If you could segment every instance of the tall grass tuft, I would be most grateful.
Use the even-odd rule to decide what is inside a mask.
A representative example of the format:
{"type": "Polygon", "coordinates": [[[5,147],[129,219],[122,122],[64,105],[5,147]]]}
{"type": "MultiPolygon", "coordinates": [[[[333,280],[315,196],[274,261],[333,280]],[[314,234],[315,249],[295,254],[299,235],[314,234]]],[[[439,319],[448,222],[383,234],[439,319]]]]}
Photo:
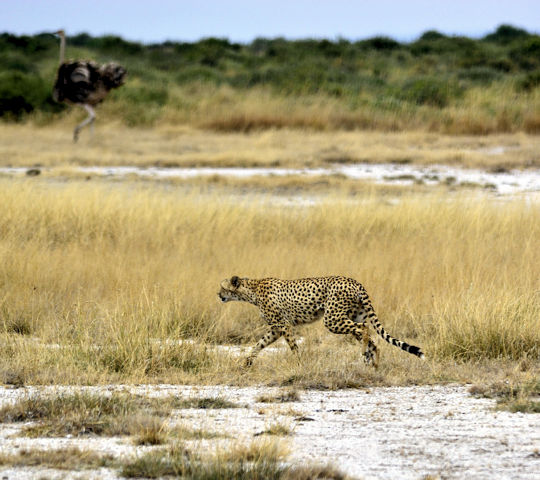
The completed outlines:
{"type": "Polygon", "coordinates": [[[285,474],[290,468],[282,464],[287,452],[283,445],[276,442],[260,441],[246,445],[235,445],[227,450],[219,449],[212,455],[203,456],[186,450],[182,445],[174,444],[166,449],[152,451],[123,466],[121,472],[122,476],[130,478],[157,478],[170,475],[184,478],[211,479],[225,478],[238,480],[247,478],[255,480],[286,478],[285,474]]]}

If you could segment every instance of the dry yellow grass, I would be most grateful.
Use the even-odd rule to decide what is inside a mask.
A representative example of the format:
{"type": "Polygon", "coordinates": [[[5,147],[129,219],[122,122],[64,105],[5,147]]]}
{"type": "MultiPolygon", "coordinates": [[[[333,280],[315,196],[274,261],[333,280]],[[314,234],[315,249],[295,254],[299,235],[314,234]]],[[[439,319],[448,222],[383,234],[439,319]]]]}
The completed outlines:
{"type": "Polygon", "coordinates": [[[540,208],[525,201],[494,202],[481,197],[446,198],[408,195],[393,205],[376,196],[327,198],[313,207],[271,208],[271,198],[184,193],[174,188],[140,184],[92,184],[74,181],[62,185],[41,180],[0,180],[0,381],[15,383],[65,383],[123,381],[143,381],[269,383],[330,387],[441,381],[465,381],[527,378],[538,373],[540,300],[540,208]],[[358,344],[330,334],[319,324],[301,330],[306,339],[297,358],[285,350],[279,354],[263,353],[250,371],[243,370],[241,357],[208,347],[204,343],[251,343],[264,328],[254,307],[242,304],[219,305],[216,294],[220,280],[234,274],[253,277],[273,276],[287,278],[339,274],[351,276],[363,282],[383,323],[393,335],[421,346],[429,358],[425,363],[388,345],[382,345],[382,367],[376,372],[361,365],[358,344]],[[195,339],[193,343],[177,343],[181,338],[195,339]]]}
{"type": "Polygon", "coordinates": [[[347,102],[342,98],[330,97],[324,94],[280,95],[264,88],[253,88],[246,90],[236,90],[226,85],[212,87],[206,84],[169,87],[169,103],[161,109],[144,104],[123,105],[111,100],[100,107],[103,117],[120,119],[127,125],[155,125],[159,126],[180,125],[222,132],[250,132],[275,128],[305,129],[315,131],[326,131],[369,130],[382,132],[415,131],[431,132],[455,135],[480,135],[522,132],[538,135],[540,95],[536,89],[526,95],[517,94],[512,82],[502,82],[488,87],[482,86],[468,89],[464,96],[451,102],[444,108],[427,104],[419,105],[397,102],[390,97],[380,96],[375,103],[372,92],[360,92],[347,102]]]}
{"type": "Polygon", "coordinates": [[[506,168],[539,167],[540,137],[521,133],[483,136],[448,136],[434,133],[416,132],[378,132],[356,131],[321,132],[292,130],[270,130],[246,134],[238,133],[217,133],[168,124],[160,125],[153,129],[127,128],[115,123],[98,120],[94,137],[85,134],[77,145],[71,142],[71,132],[78,113],[74,111],[69,117],[53,126],[38,127],[31,124],[22,125],[4,124],[0,126],[0,165],[23,166],[41,165],[58,167],[110,165],[169,166],[271,166],[296,167],[323,166],[334,163],[383,162],[460,165],[465,167],[506,168]]]}

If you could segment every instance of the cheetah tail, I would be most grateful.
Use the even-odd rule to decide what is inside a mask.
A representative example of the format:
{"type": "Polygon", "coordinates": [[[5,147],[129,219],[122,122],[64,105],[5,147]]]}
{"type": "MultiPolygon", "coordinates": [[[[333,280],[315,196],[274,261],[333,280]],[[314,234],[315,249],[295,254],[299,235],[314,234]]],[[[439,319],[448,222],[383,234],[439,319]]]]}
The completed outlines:
{"type": "Polygon", "coordinates": [[[424,361],[425,355],[418,346],[410,345],[393,337],[385,331],[374,312],[370,312],[369,319],[371,323],[377,332],[384,340],[393,345],[396,346],[409,353],[417,356],[424,361]]]}

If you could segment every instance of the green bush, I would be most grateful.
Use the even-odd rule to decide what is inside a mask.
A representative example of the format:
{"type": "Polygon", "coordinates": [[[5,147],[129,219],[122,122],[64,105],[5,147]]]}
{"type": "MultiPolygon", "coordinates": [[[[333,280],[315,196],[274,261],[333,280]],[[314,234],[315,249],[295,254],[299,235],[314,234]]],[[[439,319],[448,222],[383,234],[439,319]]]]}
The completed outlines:
{"type": "Polygon", "coordinates": [[[401,47],[400,43],[388,37],[382,36],[377,36],[361,42],[360,41],[360,45],[365,48],[383,51],[393,50],[401,47]]]}
{"type": "Polygon", "coordinates": [[[158,106],[162,106],[166,104],[168,99],[168,90],[166,86],[132,86],[128,84],[118,90],[118,98],[126,100],[130,103],[137,104],[137,105],[150,104],[158,106]]]}
{"type": "Polygon", "coordinates": [[[439,79],[435,77],[421,77],[419,78],[413,78],[405,82],[398,96],[407,101],[419,105],[427,105],[442,108],[448,105],[450,99],[461,95],[462,91],[455,82],[439,79]]]}
{"type": "Polygon", "coordinates": [[[39,109],[46,111],[56,111],[62,108],[52,100],[51,91],[51,87],[40,76],[13,71],[0,73],[0,117],[18,120],[26,113],[39,109]]]}
{"type": "Polygon", "coordinates": [[[526,75],[519,79],[516,85],[516,90],[520,92],[522,91],[529,92],[539,87],[540,85],[540,69],[530,73],[526,75]]]}
{"type": "Polygon", "coordinates": [[[487,66],[502,73],[508,73],[513,71],[516,67],[513,61],[508,58],[501,57],[497,58],[492,58],[487,62],[487,66]]]}
{"type": "Polygon", "coordinates": [[[500,25],[494,33],[486,35],[484,38],[484,40],[501,44],[508,44],[516,40],[526,38],[530,36],[528,32],[522,29],[514,27],[510,25],[500,25]]]}
{"type": "Polygon", "coordinates": [[[141,44],[124,40],[121,37],[109,35],[96,39],[96,48],[103,51],[108,52],[114,52],[119,54],[134,55],[139,54],[144,50],[141,44]]]}
{"type": "Polygon", "coordinates": [[[51,34],[40,34],[32,36],[18,36],[7,33],[0,34],[0,51],[7,51],[11,52],[16,51],[23,54],[32,56],[41,55],[46,52],[53,49],[58,49],[58,40],[51,34]]]}
{"type": "Polygon", "coordinates": [[[217,84],[219,84],[223,81],[222,76],[218,70],[205,66],[194,65],[190,65],[180,71],[176,76],[176,81],[181,84],[191,83],[192,82],[207,82],[217,84]]]}
{"type": "Polygon", "coordinates": [[[25,73],[37,73],[37,69],[34,63],[21,53],[12,51],[13,52],[6,51],[0,53],[0,71],[2,72],[13,71],[25,73]]]}
{"type": "Polygon", "coordinates": [[[74,36],[69,36],[67,40],[68,40],[70,45],[81,47],[85,47],[90,48],[95,47],[95,39],[87,33],[84,32],[74,36]]]}
{"type": "Polygon", "coordinates": [[[540,36],[532,36],[522,41],[515,42],[510,54],[523,70],[533,70],[540,67],[540,36]]]}
{"type": "Polygon", "coordinates": [[[443,34],[435,30],[430,30],[425,32],[420,36],[418,40],[421,41],[432,41],[446,38],[446,35],[443,34]]]}
{"type": "Polygon", "coordinates": [[[502,75],[501,73],[489,67],[485,67],[475,67],[468,69],[463,69],[457,72],[457,79],[465,81],[473,84],[488,85],[495,81],[500,79],[502,75]]]}
{"type": "Polygon", "coordinates": [[[145,66],[164,72],[176,72],[183,69],[186,65],[186,61],[178,54],[174,50],[170,49],[155,48],[148,51],[146,57],[148,64],[145,66]]]}
{"type": "Polygon", "coordinates": [[[209,67],[217,67],[225,60],[229,58],[235,58],[237,54],[242,48],[240,44],[230,43],[227,39],[211,38],[205,38],[194,44],[177,44],[175,48],[176,52],[186,61],[193,62],[209,67]]]}
{"type": "Polygon", "coordinates": [[[489,60],[490,56],[486,48],[480,42],[464,37],[452,37],[438,36],[434,34],[429,34],[412,43],[409,47],[411,52],[414,56],[435,55],[439,56],[443,58],[452,65],[457,63],[461,66],[476,66],[483,64],[489,60]]]}

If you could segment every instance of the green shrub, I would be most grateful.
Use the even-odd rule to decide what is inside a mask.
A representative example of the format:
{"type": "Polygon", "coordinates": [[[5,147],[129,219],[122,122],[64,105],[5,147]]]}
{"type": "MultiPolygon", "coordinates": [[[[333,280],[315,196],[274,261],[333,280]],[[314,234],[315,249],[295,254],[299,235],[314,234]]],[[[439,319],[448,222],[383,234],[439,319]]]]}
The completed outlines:
{"type": "Polygon", "coordinates": [[[360,42],[360,45],[365,48],[383,51],[393,50],[401,47],[400,43],[391,38],[383,36],[377,36],[364,41],[360,42]]]}
{"type": "Polygon", "coordinates": [[[143,50],[143,48],[141,44],[134,42],[130,42],[125,40],[120,37],[111,35],[107,35],[95,39],[91,42],[91,46],[104,52],[117,54],[134,55],[140,54],[143,50]]]}
{"type": "MultiPolygon", "coordinates": [[[[149,66],[163,72],[176,72],[186,67],[186,60],[172,49],[166,49],[158,47],[150,49],[147,53],[147,59],[149,66]]],[[[146,68],[148,68],[147,64],[146,68]]]]}
{"type": "Polygon", "coordinates": [[[134,86],[127,84],[118,90],[118,97],[131,103],[139,105],[144,104],[152,104],[160,107],[166,104],[168,99],[168,89],[164,86],[134,86]]]}
{"type": "Polygon", "coordinates": [[[27,35],[18,36],[7,33],[0,34],[0,51],[7,51],[11,52],[15,51],[27,55],[41,55],[45,52],[52,49],[58,49],[58,40],[51,34],[40,34],[32,36],[25,36],[27,35]]]}
{"type": "Polygon", "coordinates": [[[494,33],[489,34],[484,37],[484,40],[501,44],[507,44],[516,40],[526,38],[531,35],[525,30],[508,25],[503,24],[498,27],[494,33]]]}
{"type": "Polygon", "coordinates": [[[90,48],[95,47],[95,39],[87,33],[84,32],[74,36],[70,36],[66,39],[68,40],[70,45],[81,47],[85,47],[90,48]]]}
{"type": "Polygon", "coordinates": [[[507,73],[512,71],[517,67],[512,60],[508,58],[496,58],[488,60],[487,65],[488,67],[498,71],[502,73],[507,73]]]}
{"type": "Polygon", "coordinates": [[[206,82],[211,83],[218,84],[222,83],[222,76],[218,70],[205,66],[191,65],[179,71],[176,76],[176,81],[181,84],[184,84],[194,82],[206,82]]]}
{"type": "Polygon", "coordinates": [[[463,67],[476,67],[482,65],[486,65],[492,55],[482,43],[469,38],[456,36],[452,37],[439,36],[431,34],[426,36],[422,36],[419,40],[409,45],[410,51],[414,56],[435,55],[439,56],[446,63],[452,68],[456,64],[463,67]]]}
{"type": "Polygon", "coordinates": [[[36,74],[37,70],[35,65],[32,61],[22,54],[17,52],[12,51],[12,52],[7,51],[0,53],[0,71],[4,72],[11,71],[15,71],[25,73],[32,73],[36,74]]]}
{"type": "Polygon", "coordinates": [[[46,83],[42,78],[38,76],[15,71],[0,73],[0,117],[10,118],[17,120],[21,118],[23,114],[31,112],[38,108],[47,111],[56,111],[61,109],[62,107],[54,102],[51,95],[51,86],[46,83]]]}
{"type": "Polygon", "coordinates": [[[175,48],[176,52],[182,56],[185,60],[209,67],[218,67],[224,59],[234,58],[241,49],[241,45],[229,42],[227,39],[211,38],[205,38],[194,44],[178,44],[175,48]]]}
{"type": "Polygon", "coordinates": [[[475,84],[488,85],[495,81],[500,79],[502,75],[501,73],[491,68],[482,66],[480,67],[475,67],[458,71],[457,76],[459,80],[463,80],[475,84]]]}
{"type": "Polygon", "coordinates": [[[540,67],[540,36],[532,36],[520,42],[515,42],[510,54],[523,70],[533,70],[540,67]]]}
{"type": "Polygon", "coordinates": [[[420,36],[418,40],[421,41],[431,41],[446,38],[446,35],[443,34],[435,30],[430,30],[425,32],[420,36]]]}
{"type": "Polygon", "coordinates": [[[428,105],[442,108],[448,105],[450,100],[461,95],[462,91],[455,82],[440,79],[433,77],[420,77],[406,81],[398,95],[404,100],[417,105],[428,105]]]}
{"type": "Polygon", "coordinates": [[[467,45],[465,44],[468,39],[461,37],[449,37],[443,36],[429,35],[426,37],[422,36],[420,39],[412,43],[409,47],[412,54],[416,56],[431,54],[441,55],[442,54],[455,53],[459,54],[467,45]]]}
{"type": "Polygon", "coordinates": [[[122,103],[122,117],[125,124],[129,126],[151,126],[160,117],[163,106],[167,103],[169,96],[167,86],[158,84],[154,85],[151,83],[148,85],[133,85],[128,83],[117,91],[115,95],[122,103]]]}
{"type": "Polygon", "coordinates": [[[540,85],[540,69],[533,72],[527,74],[520,78],[516,84],[516,91],[522,91],[529,92],[539,87],[540,85]]]}

